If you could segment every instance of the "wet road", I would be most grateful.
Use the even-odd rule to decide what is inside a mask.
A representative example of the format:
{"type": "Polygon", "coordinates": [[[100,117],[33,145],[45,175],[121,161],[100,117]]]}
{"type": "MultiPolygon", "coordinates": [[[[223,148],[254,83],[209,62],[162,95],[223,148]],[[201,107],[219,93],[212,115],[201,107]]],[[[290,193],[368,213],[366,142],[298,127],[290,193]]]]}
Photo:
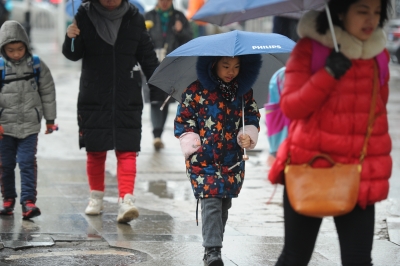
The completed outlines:
{"type": "MultiPolygon", "coordinates": [[[[76,123],[76,101],[78,90],[80,64],[67,61],[60,53],[60,45],[53,42],[36,42],[35,51],[51,68],[57,87],[59,131],[51,135],[40,134],[38,150],[39,175],[37,205],[42,209],[42,215],[29,221],[21,220],[21,209],[17,205],[14,216],[0,218],[0,253],[0,265],[191,265],[202,265],[201,223],[196,227],[195,218],[196,203],[187,178],[178,140],[173,137],[173,120],[175,105],[170,106],[170,111],[163,139],[166,147],[160,152],[153,151],[148,104],[143,111],[143,128],[142,151],[138,158],[138,172],[135,193],[140,214],[138,219],[128,224],[116,223],[117,205],[116,159],[113,152],[108,152],[105,203],[105,209],[101,216],[85,216],[84,211],[87,204],[89,191],[86,178],[85,152],[78,149],[78,129],[76,123]]],[[[225,265],[274,265],[283,245],[282,187],[278,185],[276,193],[270,204],[266,204],[275,189],[266,179],[268,169],[265,164],[268,144],[265,135],[264,121],[261,122],[262,128],[256,152],[251,153],[244,186],[239,198],[234,200],[227,225],[222,252],[225,265]]],[[[388,107],[391,133],[393,141],[393,158],[394,164],[389,199],[376,204],[376,220],[373,255],[374,265],[400,265],[400,107],[400,90],[398,86],[400,78],[400,65],[391,65],[391,93],[388,107]]],[[[339,247],[332,218],[326,218],[323,222],[310,265],[340,265],[339,247]]]]}

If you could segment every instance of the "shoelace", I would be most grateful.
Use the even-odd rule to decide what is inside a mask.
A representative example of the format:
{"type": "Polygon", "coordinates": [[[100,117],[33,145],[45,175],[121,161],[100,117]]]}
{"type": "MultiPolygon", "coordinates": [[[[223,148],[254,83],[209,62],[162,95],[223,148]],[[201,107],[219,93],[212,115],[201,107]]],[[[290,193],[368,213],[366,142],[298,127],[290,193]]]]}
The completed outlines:
{"type": "Polygon", "coordinates": [[[98,200],[93,198],[91,198],[89,202],[89,206],[93,206],[92,207],[96,205],[98,205],[98,200]]]}

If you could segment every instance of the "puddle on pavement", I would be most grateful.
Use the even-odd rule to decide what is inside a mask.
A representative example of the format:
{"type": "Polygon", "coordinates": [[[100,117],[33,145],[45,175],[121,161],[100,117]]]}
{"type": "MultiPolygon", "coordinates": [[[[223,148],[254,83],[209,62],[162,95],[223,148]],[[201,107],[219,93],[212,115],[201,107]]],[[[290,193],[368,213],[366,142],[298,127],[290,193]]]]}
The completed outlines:
{"type": "Polygon", "coordinates": [[[156,181],[140,182],[142,184],[137,184],[144,190],[153,193],[161,198],[165,198],[178,200],[189,201],[195,201],[191,187],[190,183],[186,180],[182,181],[169,181],[160,180],[156,181]]]}

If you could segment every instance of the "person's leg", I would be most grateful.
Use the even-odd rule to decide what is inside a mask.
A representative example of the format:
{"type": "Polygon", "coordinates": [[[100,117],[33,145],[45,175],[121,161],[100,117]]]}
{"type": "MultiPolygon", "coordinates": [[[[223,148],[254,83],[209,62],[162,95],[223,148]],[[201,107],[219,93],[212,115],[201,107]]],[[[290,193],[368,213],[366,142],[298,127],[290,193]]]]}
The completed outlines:
{"type": "Polygon", "coordinates": [[[105,164],[107,152],[105,151],[101,151],[103,152],[87,152],[87,173],[89,186],[91,191],[100,191],[104,192],[105,188],[105,164]]]}
{"type": "Polygon", "coordinates": [[[222,263],[221,252],[223,237],[224,230],[222,206],[222,198],[202,198],[201,201],[202,223],[202,227],[203,245],[205,249],[204,259],[205,265],[223,265],[222,263]]]}
{"type": "Polygon", "coordinates": [[[120,151],[116,151],[117,161],[117,173],[119,196],[119,209],[117,219],[118,222],[122,223],[126,223],[131,221],[139,216],[139,210],[134,206],[135,199],[133,196],[134,187],[136,176],[136,160],[137,154],[136,152],[120,151]]]}
{"type": "Polygon", "coordinates": [[[21,193],[20,202],[21,204],[26,201],[29,200],[35,203],[37,194],[37,161],[36,157],[37,149],[38,138],[38,134],[32,134],[24,139],[20,139],[18,142],[17,154],[18,162],[20,170],[21,182],[21,193]]]}
{"type": "Polygon", "coordinates": [[[119,197],[123,199],[126,194],[134,194],[134,187],[136,176],[136,162],[137,152],[128,152],[116,151],[117,161],[117,175],[118,185],[119,197]]]}
{"type": "Polygon", "coordinates": [[[107,153],[107,151],[100,152],[87,152],[87,171],[88,181],[90,189],[90,196],[88,205],[85,210],[86,215],[96,215],[100,214],[103,209],[103,201],[105,186],[105,164],[107,153]]]}
{"type": "Polygon", "coordinates": [[[355,265],[362,266],[372,266],[372,260],[371,253],[373,244],[374,228],[375,212],[374,205],[370,205],[364,210],[357,206],[349,213],[345,215],[336,217],[334,219],[339,238],[341,253],[342,265],[345,266],[355,265]]]}
{"type": "Polygon", "coordinates": [[[223,231],[224,234],[225,230],[226,223],[228,219],[228,212],[232,205],[232,199],[230,198],[225,198],[223,199],[222,200],[222,215],[223,231]]]}
{"type": "Polygon", "coordinates": [[[16,165],[17,143],[17,139],[3,134],[3,138],[0,142],[0,155],[1,161],[0,165],[1,173],[0,178],[1,188],[1,192],[4,199],[13,198],[15,199],[17,196],[15,184],[15,169],[16,165]]]}
{"type": "Polygon", "coordinates": [[[156,150],[158,150],[164,147],[164,145],[161,140],[161,136],[163,132],[164,126],[167,118],[169,105],[168,103],[164,106],[163,110],[160,110],[161,105],[162,107],[163,102],[158,102],[154,103],[151,103],[151,119],[153,127],[154,146],[156,150]]]}
{"type": "Polygon", "coordinates": [[[223,226],[222,217],[222,198],[202,198],[201,201],[202,225],[203,246],[207,248],[210,247],[222,247],[223,226]]]}
{"type": "Polygon", "coordinates": [[[22,215],[24,219],[28,219],[41,215],[40,209],[36,206],[37,186],[37,162],[36,157],[38,138],[38,134],[33,134],[25,138],[18,140],[17,157],[18,162],[20,170],[21,182],[21,196],[20,201],[22,205],[22,215]]]}
{"type": "Polygon", "coordinates": [[[291,206],[285,188],[283,201],[284,207],[284,227],[285,231],[284,246],[281,254],[276,264],[280,266],[306,266],[311,258],[314,248],[318,233],[322,220],[321,218],[308,217],[295,212],[291,206]]]}
{"type": "Polygon", "coordinates": [[[16,161],[17,143],[17,139],[3,134],[3,138],[0,141],[0,181],[1,191],[3,199],[3,205],[0,209],[0,214],[5,215],[12,215],[14,210],[15,203],[15,199],[17,196],[15,184],[15,173],[16,161]]]}

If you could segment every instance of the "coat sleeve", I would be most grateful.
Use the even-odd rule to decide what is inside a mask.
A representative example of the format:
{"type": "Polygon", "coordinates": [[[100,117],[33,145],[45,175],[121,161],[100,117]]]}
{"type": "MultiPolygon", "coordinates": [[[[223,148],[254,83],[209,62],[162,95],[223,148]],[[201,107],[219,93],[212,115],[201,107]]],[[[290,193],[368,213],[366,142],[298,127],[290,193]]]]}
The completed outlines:
{"type": "MultiPolygon", "coordinates": [[[[74,50],[72,52],[72,39],[67,36],[67,33],[65,36],[64,42],[62,46],[62,52],[64,56],[68,59],[72,61],[76,61],[81,60],[84,54],[85,48],[83,40],[84,39],[80,36],[85,33],[81,31],[79,35],[75,38],[74,39],[73,48],[74,50]]],[[[77,23],[79,29],[79,17],[84,10],[83,7],[80,7],[76,16],[75,15],[75,20],[77,23]]]]}
{"type": "Polygon", "coordinates": [[[182,94],[182,103],[178,104],[176,116],[174,122],[174,134],[178,139],[184,132],[191,132],[199,134],[199,131],[197,121],[197,115],[195,109],[196,102],[194,101],[195,93],[192,92],[196,90],[196,85],[192,83],[182,94]]]}
{"type": "MultiPolygon", "coordinates": [[[[383,85],[381,86],[380,91],[379,91],[384,104],[386,105],[388,101],[389,91],[389,85],[388,85],[390,77],[390,73],[391,72],[387,71],[387,76],[385,77],[385,81],[383,85]]],[[[387,56],[388,63],[389,65],[390,60],[390,56],[387,50],[385,50],[385,52],[387,56]]]]}
{"type": "Polygon", "coordinates": [[[260,118],[260,115],[259,110],[255,101],[253,97],[253,91],[252,88],[249,92],[244,95],[245,103],[245,125],[251,125],[255,126],[258,130],[258,133],[260,130],[259,122],[260,118]]]}
{"type": "Polygon", "coordinates": [[[39,92],[43,108],[43,115],[46,120],[56,120],[56,97],[55,86],[53,78],[49,69],[45,63],[41,60],[39,83],[39,92]]]}
{"type": "Polygon", "coordinates": [[[304,38],[297,43],[290,56],[286,66],[284,87],[280,105],[283,112],[289,119],[302,119],[306,118],[319,109],[327,99],[330,93],[337,83],[337,81],[323,68],[312,74],[311,70],[312,52],[312,44],[310,39],[304,38]]]}
{"type": "Polygon", "coordinates": [[[191,26],[189,22],[182,12],[177,12],[176,14],[177,18],[176,19],[181,21],[183,26],[181,31],[179,32],[174,32],[179,43],[179,45],[185,44],[185,43],[189,41],[193,38],[193,34],[191,26]]]}
{"type": "MultiPolygon", "coordinates": [[[[137,58],[143,72],[147,80],[149,80],[151,76],[159,64],[156,54],[154,50],[154,47],[149,34],[146,28],[143,16],[140,16],[139,23],[140,23],[141,35],[137,50],[137,58]]],[[[149,85],[150,93],[150,101],[152,102],[158,100],[156,96],[160,94],[160,89],[154,86],[149,85]]],[[[164,92],[162,99],[163,100],[165,99],[164,92]]]]}

